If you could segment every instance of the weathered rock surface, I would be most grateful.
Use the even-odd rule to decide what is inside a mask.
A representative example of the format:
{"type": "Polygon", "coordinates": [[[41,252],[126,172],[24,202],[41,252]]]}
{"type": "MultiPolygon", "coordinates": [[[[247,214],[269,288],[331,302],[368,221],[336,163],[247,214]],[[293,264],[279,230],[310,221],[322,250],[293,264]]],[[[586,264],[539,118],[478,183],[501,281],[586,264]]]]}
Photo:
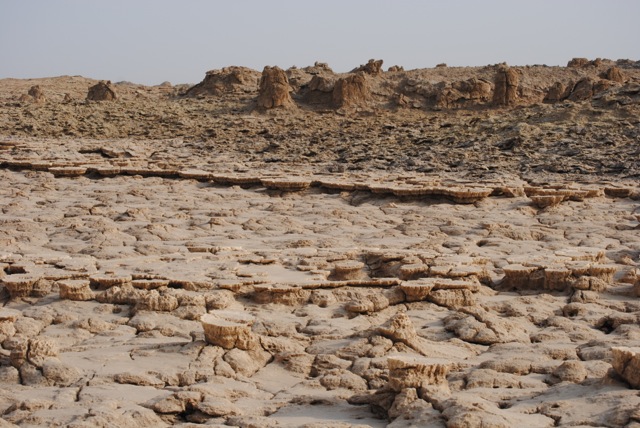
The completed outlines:
{"type": "Polygon", "coordinates": [[[258,90],[259,85],[260,73],[254,70],[244,67],[232,66],[217,70],[212,70],[207,72],[205,77],[202,82],[188,89],[184,95],[192,97],[203,95],[221,96],[223,94],[258,90]]]}
{"type": "Polygon", "coordinates": [[[638,201],[638,67],[634,61],[587,60],[576,67],[522,66],[515,90],[515,107],[493,105],[495,66],[382,71],[375,60],[356,73],[335,73],[324,64],[286,70],[293,108],[256,111],[260,73],[243,68],[214,71],[185,98],[187,86],[112,84],[118,103],[83,103],[87,88],[98,82],[74,76],[50,79],[0,81],[0,241],[0,422],[20,426],[374,426],[633,426],[640,421],[635,360],[640,341],[638,201]],[[45,103],[19,102],[35,83],[48,96],[45,103]],[[584,78],[587,97],[576,102],[567,99],[584,78]],[[345,105],[332,104],[338,81],[363,79],[340,84],[345,105]]]}
{"type": "Polygon", "coordinates": [[[513,105],[517,102],[518,96],[518,89],[520,78],[518,70],[501,64],[497,69],[494,81],[494,85],[493,102],[497,105],[501,105],[508,106],[513,105]]]}
{"type": "Polygon", "coordinates": [[[111,81],[102,81],[90,87],[87,93],[86,99],[93,101],[112,101],[117,99],[117,95],[112,86],[111,81]]]}
{"type": "Polygon", "coordinates": [[[286,73],[278,67],[271,67],[267,66],[263,70],[259,85],[259,92],[257,100],[258,107],[268,109],[280,107],[291,108],[294,104],[290,94],[291,90],[286,73]]]}
{"type": "Polygon", "coordinates": [[[339,79],[336,81],[332,91],[332,98],[333,106],[337,108],[347,108],[351,107],[364,106],[371,97],[370,90],[368,86],[367,79],[364,72],[358,72],[339,79]]]}

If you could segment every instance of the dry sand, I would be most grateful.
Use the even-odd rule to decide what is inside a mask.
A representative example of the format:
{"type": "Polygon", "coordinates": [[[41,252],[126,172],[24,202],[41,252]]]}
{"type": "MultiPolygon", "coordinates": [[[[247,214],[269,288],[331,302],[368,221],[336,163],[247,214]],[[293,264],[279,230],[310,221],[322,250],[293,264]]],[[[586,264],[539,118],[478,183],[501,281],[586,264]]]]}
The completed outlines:
{"type": "Polygon", "coordinates": [[[625,77],[583,100],[541,101],[553,84],[593,76],[595,88],[611,61],[564,68],[523,67],[514,104],[496,106],[492,99],[466,98],[444,106],[438,102],[454,90],[466,94],[456,82],[485,78],[490,95],[501,67],[380,72],[368,69],[364,80],[372,92],[352,107],[307,104],[310,75],[340,79],[318,64],[306,71],[287,70],[292,96],[283,109],[256,108],[258,81],[216,80],[217,94],[183,98],[186,87],[114,84],[117,101],[82,101],[92,80],[76,77],[0,81],[0,179],[0,267],[0,426],[92,426],[383,427],[433,426],[466,427],[640,426],[640,296],[639,75],[636,63],[618,62],[625,77]],[[46,100],[20,96],[39,83],[46,100]]]}

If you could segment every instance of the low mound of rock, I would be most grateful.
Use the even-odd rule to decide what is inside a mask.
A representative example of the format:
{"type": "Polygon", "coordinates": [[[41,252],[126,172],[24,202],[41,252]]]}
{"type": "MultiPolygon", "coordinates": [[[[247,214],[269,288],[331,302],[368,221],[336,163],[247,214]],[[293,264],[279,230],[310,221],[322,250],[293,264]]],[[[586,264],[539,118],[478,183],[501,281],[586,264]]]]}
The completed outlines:
{"type": "Polygon", "coordinates": [[[221,69],[208,71],[203,81],[188,89],[185,95],[189,97],[206,96],[219,96],[227,93],[248,92],[253,92],[259,89],[258,83],[262,75],[257,71],[246,67],[236,66],[232,66],[221,69]]]}

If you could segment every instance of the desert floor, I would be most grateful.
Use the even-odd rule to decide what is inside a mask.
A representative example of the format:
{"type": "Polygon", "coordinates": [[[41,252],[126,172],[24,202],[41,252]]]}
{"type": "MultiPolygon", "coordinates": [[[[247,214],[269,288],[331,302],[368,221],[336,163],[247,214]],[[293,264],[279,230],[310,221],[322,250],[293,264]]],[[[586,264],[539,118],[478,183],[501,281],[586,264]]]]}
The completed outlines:
{"type": "Polygon", "coordinates": [[[0,81],[3,104],[0,110],[0,309],[0,426],[92,426],[381,427],[438,426],[467,427],[640,426],[640,280],[639,106],[637,69],[625,71],[632,78],[598,99],[492,107],[382,109],[369,106],[333,110],[296,108],[264,111],[252,107],[253,91],[200,98],[178,97],[176,88],[118,84],[119,100],[93,103],[82,99],[91,80],[78,77],[0,81]],[[38,83],[49,98],[42,103],[17,98],[38,83]]]}

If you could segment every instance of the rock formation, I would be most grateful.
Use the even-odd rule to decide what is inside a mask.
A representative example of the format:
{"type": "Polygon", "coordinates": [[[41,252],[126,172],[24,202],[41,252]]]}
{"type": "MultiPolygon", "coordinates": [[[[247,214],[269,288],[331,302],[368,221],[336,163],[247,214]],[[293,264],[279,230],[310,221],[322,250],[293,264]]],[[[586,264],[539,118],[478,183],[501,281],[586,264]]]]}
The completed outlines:
{"type": "Polygon", "coordinates": [[[608,80],[619,83],[623,83],[625,80],[625,78],[623,74],[620,69],[616,66],[611,66],[613,67],[609,67],[606,71],[602,73],[600,77],[601,77],[608,80]]]}
{"type": "Polygon", "coordinates": [[[116,93],[114,90],[110,81],[101,81],[95,85],[90,87],[87,94],[86,99],[93,101],[112,101],[117,99],[116,93]]]}
{"type": "Polygon", "coordinates": [[[28,92],[29,100],[36,103],[43,103],[47,101],[47,99],[44,93],[39,85],[35,85],[30,88],[28,92]]]}
{"type": "MultiPolygon", "coordinates": [[[[378,60],[370,59],[365,65],[361,65],[350,72],[352,73],[363,72],[370,75],[374,76],[381,75],[382,71],[383,60],[378,60]]],[[[399,70],[394,70],[397,71],[399,70]]]]}
{"type": "Polygon", "coordinates": [[[367,83],[367,79],[364,72],[358,72],[360,73],[351,74],[336,81],[332,92],[332,103],[335,108],[346,108],[364,106],[370,98],[371,94],[367,83]]]}
{"type": "Polygon", "coordinates": [[[567,63],[567,67],[572,68],[579,68],[584,67],[589,64],[589,60],[586,58],[578,57],[580,58],[573,58],[567,63]]]}
{"type": "Polygon", "coordinates": [[[613,347],[611,350],[613,360],[612,365],[616,373],[633,388],[640,389],[640,349],[636,348],[620,347],[613,347]]]}
{"type": "Polygon", "coordinates": [[[263,70],[259,86],[259,92],[257,100],[258,107],[268,109],[280,107],[287,108],[294,106],[294,104],[290,94],[291,90],[286,73],[278,67],[271,67],[267,66],[263,70]]]}
{"type": "Polygon", "coordinates": [[[194,97],[204,95],[220,96],[229,93],[255,92],[259,87],[258,82],[262,74],[249,68],[237,66],[232,66],[217,70],[212,70],[207,72],[204,80],[186,91],[185,95],[189,97],[194,97]]]}
{"type": "Polygon", "coordinates": [[[517,101],[518,97],[518,89],[520,78],[518,70],[511,68],[506,65],[500,65],[497,69],[494,81],[494,87],[493,100],[494,104],[504,106],[514,105],[517,101]]]}

